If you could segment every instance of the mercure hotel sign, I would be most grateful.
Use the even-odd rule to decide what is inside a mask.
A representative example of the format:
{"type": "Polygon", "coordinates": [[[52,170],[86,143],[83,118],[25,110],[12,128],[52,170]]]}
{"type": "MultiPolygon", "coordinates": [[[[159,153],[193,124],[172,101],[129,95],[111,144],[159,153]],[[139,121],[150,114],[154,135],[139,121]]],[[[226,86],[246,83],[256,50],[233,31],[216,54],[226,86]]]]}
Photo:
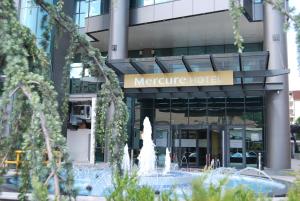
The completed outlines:
{"type": "Polygon", "coordinates": [[[196,86],[212,86],[229,85],[233,85],[233,71],[210,71],[208,72],[187,72],[171,73],[149,74],[128,74],[124,76],[124,88],[139,88],[172,87],[196,86]]]}

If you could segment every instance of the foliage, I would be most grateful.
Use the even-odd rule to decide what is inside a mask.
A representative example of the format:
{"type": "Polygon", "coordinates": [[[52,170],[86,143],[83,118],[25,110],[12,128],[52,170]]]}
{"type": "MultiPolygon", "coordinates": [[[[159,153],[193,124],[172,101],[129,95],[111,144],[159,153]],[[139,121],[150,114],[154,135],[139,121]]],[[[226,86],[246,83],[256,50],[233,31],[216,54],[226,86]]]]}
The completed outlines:
{"type": "MultiPolygon", "coordinates": [[[[39,198],[46,198],[44,189],[46,189],[50,178],[54,179],[55,197],[56,200],[60,200],[60,186],[68,190],[63,193],[71,198],[74,195],[72,190],[73,182],[71,168],[66,147],[66,142],[61,133],[61,122],[57,110],[57,103],[56,99],[57,95],[51,82],[47,76],[49,66],[48,59],[44,51],[37,47],[35,36],[31,33],[29,29],[21,25],[18,20],[14,5],[14,1],[8,0],[2,0],[0,3],[0,32],[1,38],[0,49],[1,67],[6,77],[0,107],[0,130],[2,131],[6,124],[11,125],[11,132],[6,136],[2,136],[3,132],[1,134],[1,168],[4,167],[3,163],[10,153],[17,148],[24,151],[23,162],[21,166],[21,173],[20,200],[27,200],[25,195],[32,186],[33,194],[39,198]],[[53,150],[58,150],[61,154],[63,161],[57,164],[58,158],[54,153],[53,150]],[[45,152],[49,160],[48,164],[43,163],[45,152]],[[11,113],[7,109],[9,105],[13,105],[13,109],[11,113]]],[[[5,173],[2,168],[1,174],[5,173]]]]}
{"type": "MultiPolygon", "coordinates": [[[[292,23],[296,33],[296,40],[298,52],[298,64],[300,67],[300,13],[295,13],[295,8],[286,6],[286,0],[264,0],[265,5],[266,4],[270,4],[272,7],[280,12],[290,20],[285,22],[285,30],[287,30],[290,26],[292,21],[292,23]]],[[[239,29],[240,29],[239,25],[240,19],[243,13],[243,9],[241,6],[240,0],[230,0],[229,5],[229,9],[233,24],[233,32],[235,41],[235,45],[237,46],[239,52],[242,52],[243,48],[243,37],[242,37],[239,29]]]]}
{"type": "Polygon", "coordinates": [[[33,200],[43,201],[47,201],[48,199],[48,191],[47,187],[40,182],[34,175],[32,179],[32,184],[34,189],[37,189],[33,194],[32,196],[33,200]]]}
{"type": "Polygon", "coordinates": [[[243,186],[239,186],[235,188],[231,189],[226,189],[225,184],[226,186],[227,180],[228,179],[224,179],[222,180],[217,184],[211,184],[207,187],[204,182],[205,181],[205,177],[201,177],[193,182],[192,189],[192,194],[191,198],[186,198],[186,201],[200,201],[198,200],[205,201],[251,201],[258,200],[262,201],[265,200],[261,195],[261,197],[256,195],[253,191],[245,189],[243,186]]]}
{"type": "Polygon", "coordinates": [[[175,193],[174,194],[174,189],[172,189],[168,191],[161,192],[161,194],[159,198],[160,201],[179,201],[178,195],[175,193]]]}
{"type": "Polygon", "coordinates": [[[127,139],[127,130],[126,132],[128,117],[127,105],[123,102],[124,96],[123,92],[120,86],[118,78],[113,70],[105,65],[105,58],[101,56],[101,54],[98,49],[93,47],[85,37],[80,34],[72,19],[64,14],[61,8],[63,1],[58,1],[59,6],[55,7],[41,0],[35,0],[36,4],[40,5],[49,15],[49,25],[58,29],[59,30],[63,29],[65,31],[71,36],[71,42],[68,55],[66,57],[66,64],[64,68],[64,88],[66,89],[65,93],[64,114],[66,114],[68,109],[67,100],[68,95],[69,73],[70,64],[74,61],[75,53],[80,53],[81,57],[81,62],[83,63],[84,67],[90,69],[92,75],[104,81],[98,94],[97,110],[97,116],[95,130],[96,136],[98,143],[104,144],[105,138],[108,139],[106,142],[109,148],[110,154],[110,162],[119,172],[121,169],[121,159],[124,145],[127,139]]]}
{"type": "Polygon", "coordinates": [[[235,39],[234,45],[236,45],[239,53],[242,53],[243,49],[244,49],[243,44],[244,40],[240,33],[240,17],[242,16],[243,12],[243,8],[241,5],[241,4],[240,0],[230,0],[229,3],[229,11],[232,21],[233,27],[234,41],[235,39]]]}
{"type": "Polygon", "coordinates": [[[296,125],[300,125],[300,117],[298,117],[295,122],[296,125]]]}
{"type": "Polygon", "coordinates": [[[299,201],[300,199],[300,178],[299,171],[297,175],[296,173],[296,179],[293,185],[289,190],[288,195],[288,201],[299,201]]]}
{"type": "Polygon", "coordinates": [[[122,176],[119,174],[115,174],[114,178],[114,182],[113,185],[114,185],[113,190],[114,191],[110,192],[110,195],[106,197],[107,201],[141,201],[139,200],[148,201],[154,201],[155,199],[155,194],[153,190],[151,188],[147,187],[142,187],[138,186],[138,182],[136,174],[132,176],[125,174],[126,175],[122,176]]]}
{"type": "MultiPolygon", "coordinates": [[[[256,195],[254,191],[248,190],[242,186],[237,187],[232,189],[226,189],[227,179],[223,179],[217,184],[210,184],[208,187],[205,183],[206,175],[195,180],[192,185],[192,196],[185,195],[181,200],[190,201],[256,201],[264,201],[271,200],[261,195],[256,195]]],[[[115,181],[113,190],[107,198],[108,201],[134,201],[139,200],[152,201],[156,200],[165,201],[178,201],[179,199],[174,190],[163,192],[155,198],[155,192],[149,188],[138,186],[137,179],[135,174],[131,176],[127,175],[123,176],[117,175],[115,177],[115,181]]]]}

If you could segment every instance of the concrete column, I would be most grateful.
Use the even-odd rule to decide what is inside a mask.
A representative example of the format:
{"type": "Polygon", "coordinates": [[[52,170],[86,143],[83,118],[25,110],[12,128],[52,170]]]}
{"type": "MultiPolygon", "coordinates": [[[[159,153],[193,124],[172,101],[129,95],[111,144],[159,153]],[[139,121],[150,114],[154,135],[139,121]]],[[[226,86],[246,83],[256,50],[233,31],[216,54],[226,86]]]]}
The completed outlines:
{"type": "MultiPolygon", "coordinates": [[[[128,52],[128,35],[129,13],[129,0],[112,0],[110,6],[110,29],[109,31],[110,33],[108,57],[110,59],[122,59],[127,58],[128,52]]],[[[105,136],[105,146],[104,161],[107,162],[109,161],[109,140],[108,136],[105,136]]],[[[108,118],[109,120],[112,116],[115,110],[113,105],[111,105],[108,112],[108,118]]],[[[112,135],[116,132],[112,131],[112,135]]]]}
{"type": "MultiPolygon", "coordinates": [[[[284,89],[280,91],[274,91],[266,93],[266,132],[267,138],[266,147],[267,153],[266,157],[267,167],[276,170],[285,169],[289,169],[291,166],[289,123],[289,103],[288,74],[267,79],[267,82],[282,82],[284,85],[284,89]]],[[[264,7],[264,49],[270,52],[269,67],[270,70],[279,69],[284,69],[288,67],[287,56],[287,52],[286,35],[284,31],[284,25],[285,17],[279,12],[273,9],[270,5],[266,4],[264,7]]]]}
{"type": "Polygon", "coordinates": [[[129,13],[129,0],[113,0],[112,2],[111,0],[110,11],[110,33],[109,50],[108,55],[109,59],[122,59],[127,58],[128,52],[128,35],[129,13]]]}

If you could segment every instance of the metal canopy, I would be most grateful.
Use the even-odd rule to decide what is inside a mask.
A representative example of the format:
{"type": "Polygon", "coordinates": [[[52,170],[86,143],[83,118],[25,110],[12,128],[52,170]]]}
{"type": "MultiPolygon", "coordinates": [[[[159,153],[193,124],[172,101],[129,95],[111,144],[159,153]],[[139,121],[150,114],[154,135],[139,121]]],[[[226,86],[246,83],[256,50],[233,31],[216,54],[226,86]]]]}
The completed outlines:
{"type": "Polygon", "coordinates": [[[232,70],[234,74],[234,86],[229,86],[183,87],[161,88],[128,89],[125,89],[125,93],[129,96],[140,97],[170,97],[185,96],[204,97],[234,97],[258,95],[262,95],[269,90],[282,90],[283,88],[282,83],[267,83],[267,77],[279,76],[290,72],[286,69],[278,70],[268,70],[269,52],[264,51],[262,52],[249,52],[240,54],[236,53],[221,54],[201,55],[176,56],[162,57],[138,58],[123,59],[107,61],[107,65],[116,71],[120,78],[121,83],[125,74],[147,74],[151,73],[155,74],[162,73],[187,72],[217,71],[232,70]]]}

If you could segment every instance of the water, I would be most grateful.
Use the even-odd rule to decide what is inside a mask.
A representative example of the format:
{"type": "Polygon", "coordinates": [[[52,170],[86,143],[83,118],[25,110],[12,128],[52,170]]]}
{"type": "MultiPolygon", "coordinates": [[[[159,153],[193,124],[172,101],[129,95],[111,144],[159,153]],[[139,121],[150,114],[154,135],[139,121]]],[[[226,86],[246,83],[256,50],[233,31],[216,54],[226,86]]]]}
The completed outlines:
{"type": "Polygon", "coordinates": [[[165,166],[163,172],[163,174],[168,174],[166,173],[170,172],[171,164],[170,152],[168,148],[166,148],[165,162],[165,166]]]}
{"type": "Polygon", "coordinates": [[[143,145],[141,149],[140,153],[138,157],[139,163],[138,175],[140,176],[145,175],[150,175],[155,173],[155,169],[156,157],[154,148],[155,146],[152,140],[152,129],[149,118],[147,117],[146,117],[143,122],[143,125],[144,127],[142,135],[143,145]]]}
{"type": "Polygon", "coordinates": [[[122,167],[122,170],[125,172],[130,172],[130,159],[128,151],[128,145],[126,144],[123,151],[122,167]]]}
{"type": "MultiPolygon", "coordinates": [[[[230,189],[242,185],[246,188],[252,190],[258,194],[263,194],[271,196],[277,196],[286,194],[287,190],[287,186],[285,184],[267,179],[235,174],[228,174],[216,173],[218,170],[207,173],[178,171],[170,171],[165,174],[161,171],[156,171],[156,174],[141,176],[137,179],[140,186],[150,186],[155,191],[163,192],[172,189],[180,196],[183,196],[183,193],[191,194],[191,183],[200,177],[205,175],[205,180],[204,184],[207,188],[210,185],[218,185],[219,182],[224,179],[229,179],[224,189],[230,189]]],[[[106,195],[112,189],[111,178],[111,171],[107,169],[98,170],[94,169],[75,169],[75,186],[78,187],[80,195],[102,196],[106,195]],[[89,192],[88,187],[92,187],[89,192]]]]}
{"type": "MultiPolygon", "coordinates": [[[[234,188],[242,185],[246,188],[251,190],[258,194],[262,194],[266,195],[275,196],[285,195],[287,192],[287,186],[284,184],[273,180],[266,174],[264,172],[254,168],[248,168],[238,171],[232,168],[218,168],[208,173],[177,171],[171,170],[171,163],[170,152],[168,148],[166,148],[165,166],[163,170],[157,170],[155,167],[156,162],[155,147],[151,137],[152,131],[151,125],[148,116],[143,121],[144,129],[142,134],[143,146],[138,157],[139,162],[138,173],[138,184],[141,186],[150,186],[154,191],[159,192],[167,191],[172,189],[178,196],[191,195],[191,185],[194,180],[205,175],[204,185],[208,188],[211,185],[218,185],[220,181],[227,179],[227,184],[223,187],[226,189],[234,188]],[[254,177],[243,175],[245,173],[250,171],[256,173],[260,176],[263,175],[268,179],[254,177]]],[[[78,191],[78,195],[95,196],[105,196],[113,189],[111,169],[109,168],[97,169],[93,167],[73,167],[74,177],[74,186],[78,191]]],[[[130,161],[127,144],[126,144],[123,151],[122,168],[124,171],[130,173],[130,161]]],[[[10,177],[5,178],[6,184],[6,188],[14,187],[16,190],[19,182],[17,177],[10,177]]],[[[50,181],[50,187],[49,191],[53,193],[53,189],[50,181]]],[[[252,174],[252,176],[258,176],[256,175],[252,174]]]]}
{"type": "MultiPolygon", "coordinates": [[[[272,181],[268,179],[235,174],[227,174],[219,173],[217,172],[224,172],[218,169],[209,173],[208,173],[177,171],[172,170],[164,175],[162,171],[157,171],[155,175],[141,176],[137,179],[140,186],[150,186],[153,190],[161,192],[173,189],[179,196],[183,196],[183,193],[190,195],[191,193],[191,183],[196,179],[197,179],[205,174],[205,186],[209,187],[209,185],[217,185],[222,179],[226,178],[229,180],[225,186],[225,189],[233,188],[242,185],[246,188],[252,190],[258,194],[263,194],[273,196],[285,195],[287,192],[287,185],[277,181],[272,181]]],[[[74,186],[78,191],[79,195],[88,196],[106,196],[113,189],[112,180],[111,169],[108,168],[98,169],[90,167],[74,167],[74,179],[75,183],[74,186]]],[[[4,187],[8,187],[17,189],[18,181],[18,177],[7,177],[5,179],[6,183],[4,187]]],[[[53,192],[52,187],[48,191],[53,192]]]]}

